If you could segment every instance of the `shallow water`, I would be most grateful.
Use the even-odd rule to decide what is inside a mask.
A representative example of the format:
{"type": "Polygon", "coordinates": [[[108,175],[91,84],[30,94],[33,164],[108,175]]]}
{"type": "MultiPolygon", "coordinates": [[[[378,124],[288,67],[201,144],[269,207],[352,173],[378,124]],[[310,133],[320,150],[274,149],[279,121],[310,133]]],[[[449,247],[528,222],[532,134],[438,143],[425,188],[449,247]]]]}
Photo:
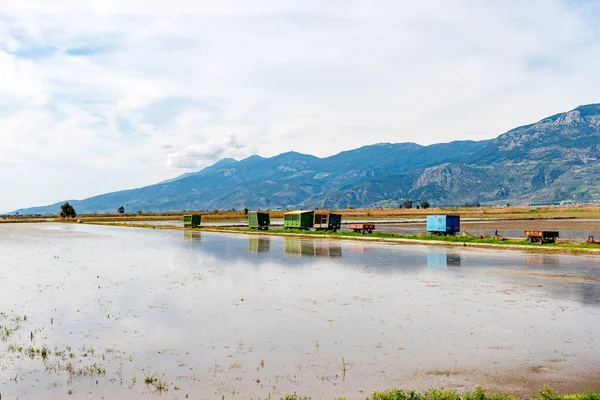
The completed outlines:
{"type": "Polygon", "coordinates": [[[73,398],[143,398],[156,393],[156,385],[143,383],[146,375],[164,381],[169,390],[161,395],[170,398],[254,398],[295,392],[318,399],[344,395],[351,399],[365,398],[369,391],[397,386],[418,389],[440,386],[470,389],[477,385],[518,394],[529,394],[546,382],[564,390],[600,390],[600,258],[588,256],[544,255],[521,252],[392,245],[353,242],[65,224],[12,224],[0,227],[0,325],[18,328],[0,343],[0,392],[3,398],[64,398],[71,389],[73,398]],[[48,358],[17,351],[19,347],[50,348],[48,358]]]}

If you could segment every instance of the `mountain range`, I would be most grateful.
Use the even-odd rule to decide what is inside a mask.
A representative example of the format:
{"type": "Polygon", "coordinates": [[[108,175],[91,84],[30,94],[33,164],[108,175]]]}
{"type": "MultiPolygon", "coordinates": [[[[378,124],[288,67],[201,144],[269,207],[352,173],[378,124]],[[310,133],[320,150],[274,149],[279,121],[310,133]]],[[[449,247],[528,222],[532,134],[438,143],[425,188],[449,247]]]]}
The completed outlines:
{"type": "MultiPolygon", "coordinates": [[[[545,118],[538,122],[511,130],[489,141],[458,141],[424,146],[413,143],[380,143],[322,158],[290,151],[267,159],[256,155],[239,161],[226,158],[198,172],[187,173],[177,178],[140,188],[104,194],[81,200],[68,200],[79,213],[114,212],[122,205],[128,211],[167,211],[258,208],[262,209],[376,207],[396,207],[407,198],[416,202],[427,201],[436,207],[479,203],[492,205],[509,204],[551,204],[559,202],[594,202],[600,200],[600,103],[578,107],[574,110],[545,118]]],[[[51,205],[17,210],[20,214],[57,213],[62,202],[51,205]]]]}

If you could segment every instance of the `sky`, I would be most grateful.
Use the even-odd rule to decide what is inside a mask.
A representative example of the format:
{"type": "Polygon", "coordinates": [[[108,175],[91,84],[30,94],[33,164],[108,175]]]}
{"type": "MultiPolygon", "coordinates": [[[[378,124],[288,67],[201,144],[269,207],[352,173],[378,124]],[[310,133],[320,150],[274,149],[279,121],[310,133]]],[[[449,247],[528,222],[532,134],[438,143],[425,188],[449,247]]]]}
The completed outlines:
{"type": "Polygon", "coordinates": [[[414,142],[425,145],[440,142],[489,139],[511,129],[584,104],[600,103],[600,2],[591,0],[361,0],[212,0],[0,0],[0,212],[148,185],[208,166],[226,156],[241,159],[256,154],[266,157],[293,150],[322,157],[378,142],[414,142]]]}

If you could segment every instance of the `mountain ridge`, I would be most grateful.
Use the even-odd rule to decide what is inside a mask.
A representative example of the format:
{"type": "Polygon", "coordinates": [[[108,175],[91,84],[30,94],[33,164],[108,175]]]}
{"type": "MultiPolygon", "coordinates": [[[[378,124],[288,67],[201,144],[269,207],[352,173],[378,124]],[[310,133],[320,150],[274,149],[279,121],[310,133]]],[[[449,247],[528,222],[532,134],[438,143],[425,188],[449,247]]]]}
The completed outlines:
{"type": "MultiPolygon", "coordinates": [[[[589,202],[600,199],[600,104],[589,104],[515,128],[493,139],[480,141],[460,140],[423,146],[416,143],[379,143],[345,151],[323,158],[296,152],[287,152],[268,158],[254,155],[241,160],[223,159],[199,171],[187,173],[166,181],[140,188],[97,195],[87,199],[70,201],[79,213],[114,212],[121,205],[129,211],[170,211],[242,208],[328,208],[398,206],[405,198],[441,206],[471,203],[500,204],[552,203],[564,201],[589,202]]],[[[60,203],[17,210],[20,214],[57,213],[60,203]]]]}

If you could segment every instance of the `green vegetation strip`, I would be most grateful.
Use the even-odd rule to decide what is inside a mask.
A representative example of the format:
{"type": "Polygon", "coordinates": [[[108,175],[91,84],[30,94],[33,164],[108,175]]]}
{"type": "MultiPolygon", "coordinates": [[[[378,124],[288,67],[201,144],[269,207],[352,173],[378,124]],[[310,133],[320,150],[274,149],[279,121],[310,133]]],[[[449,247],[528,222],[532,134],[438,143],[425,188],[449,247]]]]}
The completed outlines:
{"type": "MultiPolygon", "coordinates": [[[[508,395],[496,394],[488,395],[484,387],[477,387],[474,391],[461,394],[454,390],[440,389],[432,389],[424,393],[420,393],[413,391],[397,389],[391,389],[379,392],[374,392],[365,400],[520,400],[520,398],[508,395]]],[[[539,392],[539,396],[530,400],[600,400],[600,393],[591,392],[571,394],[559,394],[555,390],[548,386],[544,386],[539,392]]],[[[281,397],[280,400],[310,400],[310,397],[302,397],[294,394],[281,397]]],[[[345,399],[344,397],[339,397],[335,400],[340,400],[345,399]]],[[[266,399],[272,399],[270,396],[266,399]]]]}
{"type": "Polygon", "coordinates": [[[363,234],[350,231],[337,231],[339,232],[277,229],[265,231],[259,231],[249,228],[225,228],[215,227],[213,228],[201,228],[201,230],[207,231],[287,236],[311,237],[316,238],[322,237],[339,239],[362,240],[409,244],[417,244],[451,246],[515,249],[554,253],[560,252],[600,254],[600,245],[584,243],[563,242],[543,245],[532,244],[525,240],[519,240],[507,239],[503,240],[493,237],[461,236],[444,236],[425,234],[408,235],[390,232],[374,232],[370,234],[363,234]]]}

